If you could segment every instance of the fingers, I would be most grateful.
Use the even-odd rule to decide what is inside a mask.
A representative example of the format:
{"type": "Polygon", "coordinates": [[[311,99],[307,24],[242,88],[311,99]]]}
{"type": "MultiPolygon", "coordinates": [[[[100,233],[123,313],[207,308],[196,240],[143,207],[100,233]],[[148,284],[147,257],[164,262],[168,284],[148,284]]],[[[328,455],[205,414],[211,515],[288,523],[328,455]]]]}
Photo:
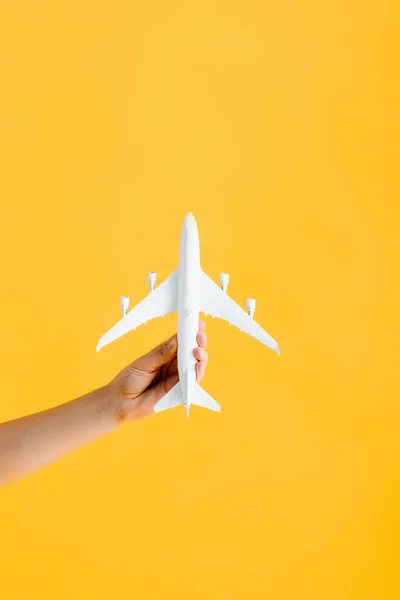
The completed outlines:
{"type": "MultiPolygon", "coordinates": [[[[147,372],[154,372],[164,365],[171,362],[176,357],[177,351],[177,335],[175,334],[166,341],[162,343],[145,355],[136,360],[133,364],[135,369],[147,372]]],[[[204,349],[207,344],[207,335],[204,330],[206,325],[205,321],[199,321],[199,331],[197,335],[197,342],[199,346],[194,352],[199,364],[198,365],[197,377],[203,377],[204,375],[205,366],[208,360],[208,356],[204,349]],[[204,355],[200,352],[200,354],[197,358],[198,351],[204,351],[204,355]]]]}
{"type": "Polygon", "coordinates": [[[196,368],[196,382],[200,382],[203,377],[204,377],[206,366],[208,362],[208,355],[206,351],[201,347],[199,347],[194,349],[194,355],[197,361],[196,368]]]}
{"type": "Polygon", "coordinates": [[[177,337],[175,333],[173,336],[153,349],[147,354],[137,359],[134,364],[136,369],[151,372],[156,371],[165,364],[173,360],[177,352],[177,337]]]}
{"type": "Polygon", "coordinates": [[[204,348],[200,347],[196,347],[194,350],[194,355],[197,360],[203,362],[208,362],[208,354],[204,348]]]}
{"type": "Polygon", "coordinates": [[[207,345],[207,335],[204,330],[205,330],[206,323],[203,321],[199,321],[199,331],[197,335],[197,342],[199,347],[194,349],[194,355],[197,361],[196,368],[196,378],[197,382],[200,382],[204,376],[207,363],[208,363],[208,355],[205,349],[207,345]]]}
{"type": "Polygon", "coordinates": [[[205,348],[207,344],[207,335],[204,331],[206,324],[204,321],[200,321],[199,324],[199,331],[197,335],[197,342],[200,347],[205,348]]]}

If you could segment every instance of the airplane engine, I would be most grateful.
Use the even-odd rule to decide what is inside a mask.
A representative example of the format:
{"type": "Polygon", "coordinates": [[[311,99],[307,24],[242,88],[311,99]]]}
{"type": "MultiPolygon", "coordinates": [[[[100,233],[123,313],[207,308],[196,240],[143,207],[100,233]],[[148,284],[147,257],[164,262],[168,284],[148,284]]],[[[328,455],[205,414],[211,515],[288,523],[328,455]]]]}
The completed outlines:
{"type": "Polygon", "coordinates": [[[253,298],[248,298],[247,297],[246,302],[247,311],[250,317],[253,318],[255,310],[256,304],[256,300],[253,298]]]}
{"type": "Polygon", "coordinates": [[[148,283],[150,291],[151,292],[153,292],[155,287],[156,279],[156,272],[149,272],[148,275],[148,283]]]}
{"type": "Polygon", "coordinates": [[[129,297],[122,296],[120,299],[120,307],[122,312],[123,318],[126,314],[127,310],[128,309],[130,300],[129,297]]]}
{"type": "Polygon", "coordinates": [[[226,293],[229,282],[229,274],[227,273],[220,273],[220,284],[223,291],[226,293]]]}

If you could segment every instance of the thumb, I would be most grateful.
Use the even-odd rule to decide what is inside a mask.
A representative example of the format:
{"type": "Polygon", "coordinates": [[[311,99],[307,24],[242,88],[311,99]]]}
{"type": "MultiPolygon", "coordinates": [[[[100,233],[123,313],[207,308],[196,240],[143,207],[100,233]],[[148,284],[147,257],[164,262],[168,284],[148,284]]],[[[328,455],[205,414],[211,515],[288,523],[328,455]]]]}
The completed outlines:
{"type": "Polygon", "coordinates": [[[140,370],[151,372],[155,371],[175,358],[177,351],[177,337],[175,333],[173,336],[153,349],[148,353],[135,361],[135,367],[140,370]]]}

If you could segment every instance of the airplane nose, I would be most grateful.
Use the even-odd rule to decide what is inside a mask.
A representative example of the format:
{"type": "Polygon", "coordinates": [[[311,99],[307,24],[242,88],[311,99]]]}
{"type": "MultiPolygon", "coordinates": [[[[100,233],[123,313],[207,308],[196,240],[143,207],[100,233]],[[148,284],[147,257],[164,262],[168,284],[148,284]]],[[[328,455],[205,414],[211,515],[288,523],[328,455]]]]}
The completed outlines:
{"type": "Polygon", "coordinates": [[[194,216],[193,213],[190,212],[186,214],[184,221],[185,225],[189,226],[196,225],[196,221],[194,216]]]}
{"type": "Polygon", "coordinates": [[[187,213],[184,219],[183,224],[182,230],[187,234],[194,235],[198,232],[198,229],[196,221],[194,216],[193,213],[189,212],[190,213],[187,213]]]}

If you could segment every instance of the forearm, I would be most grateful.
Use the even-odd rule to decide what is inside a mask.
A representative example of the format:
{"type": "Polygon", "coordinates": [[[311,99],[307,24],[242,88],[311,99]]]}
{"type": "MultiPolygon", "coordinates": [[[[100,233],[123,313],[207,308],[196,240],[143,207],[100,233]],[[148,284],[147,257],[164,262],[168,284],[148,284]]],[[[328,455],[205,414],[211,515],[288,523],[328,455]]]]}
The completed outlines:
{"type": "Polygon", "coordinates": [[[89,393],[75,400],[48,410],[12,421],[0,424],[0,486],[4,485],[27,475],[44,467],[72,451],[114,430],[121,424],[115,404],[109,394],[108,388],[104,387],[89,393]]]}

